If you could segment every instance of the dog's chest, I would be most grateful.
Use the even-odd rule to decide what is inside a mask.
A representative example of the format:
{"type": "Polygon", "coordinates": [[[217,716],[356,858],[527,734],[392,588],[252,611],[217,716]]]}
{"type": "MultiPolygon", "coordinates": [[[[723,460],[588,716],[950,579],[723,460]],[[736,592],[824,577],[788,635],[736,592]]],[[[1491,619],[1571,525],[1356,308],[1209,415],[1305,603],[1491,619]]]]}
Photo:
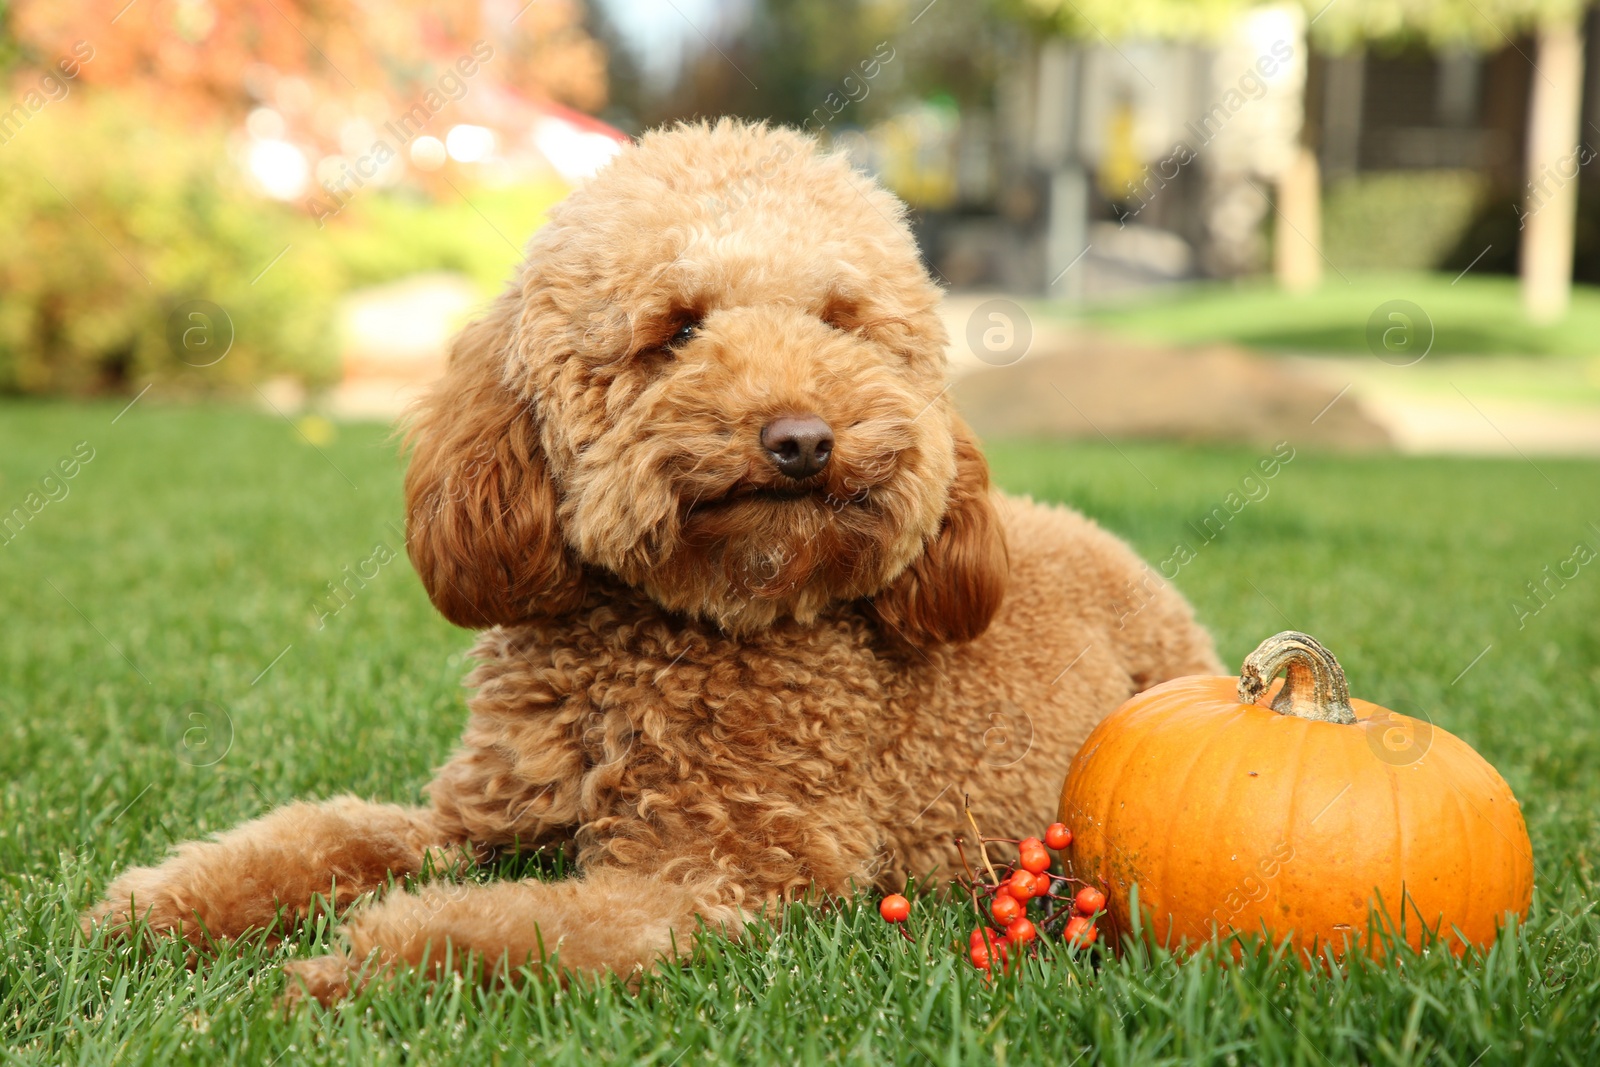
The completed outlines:
{"type": "Polygon", "coordinates": [[[670,781],[694,781],[715,789],[733,783],[740,794],[820,797],[852,789],[879,758],[887,676],[862,625],[849,617],[806,627],[780,625],[747,637],[734,637],[665,617],[625,618],[613,613],[598,613],[563,627],[519,627],[486,634],[477,651],[481,662],[471,681],[480,691],[474,710],[493,708],[499,729],[513,728],[523,751],[561,746],[574,756],[591,785],[630,792],[664,786],[670,781]]]}

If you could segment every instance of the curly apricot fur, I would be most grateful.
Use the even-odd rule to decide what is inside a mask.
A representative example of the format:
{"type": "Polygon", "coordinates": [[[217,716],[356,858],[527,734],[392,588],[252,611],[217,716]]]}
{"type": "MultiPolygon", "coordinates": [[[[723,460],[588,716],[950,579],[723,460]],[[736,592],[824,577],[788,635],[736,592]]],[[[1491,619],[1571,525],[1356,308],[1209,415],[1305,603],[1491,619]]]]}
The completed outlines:
{"type": "Polygon", "coordinates": [[[407,809],[352,800],[293,805],[115,881],[87,919],[223,939],[309,914],[316,893],[353,909],[339,954],[292,965],[294,993],[331,1001],[388,967],[453,965],[473,954],[499,969],[554,955],[564,968],[635,973],[688,948],[703,925],[728,930],[804,893],[901,886],[908,875],[951,873],[964,793],[1001,837],[1033,832],[1053,818],[1053,789],[1090,728],[1131,694],[1172,676],[1219,671],[1211,643],[1184,601],[1116,539],[1076,513],[993,492],[979,446],[948,403],[939,291],[926,274],[895,198],[794,131],[723,121],[650,133],[554,210],[505,294],[458,338],[448,372],[412,417],[406,497],[409,553],[428,593],[445,617],[480,634],[464,741],[430,784],[431,807],[407,809]],[[421,873],[432,849],[449,858],[558,843],[576,848],[579,880],[430,886],[378,897],[390,877],[421,873]],[[804,483],[787,482],[759,445],[764,423],[796,412],[821,415],[836,438],[828,466],[804,483]]]}

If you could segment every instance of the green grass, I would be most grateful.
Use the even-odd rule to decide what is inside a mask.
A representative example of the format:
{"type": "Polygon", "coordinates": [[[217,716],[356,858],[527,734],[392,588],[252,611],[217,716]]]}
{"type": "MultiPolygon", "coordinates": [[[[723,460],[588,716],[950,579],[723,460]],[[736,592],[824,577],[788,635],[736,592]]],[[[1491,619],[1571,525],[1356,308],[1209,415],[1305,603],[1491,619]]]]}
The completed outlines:
{"type": "MultiPolygon", "coordinates": [[[[948,948],[967,928],[960,908],[919,900],[911,944],[884,927],[867,901],[827,910],[801,908],[740,945],[710,939],[690,963],[668,967],[635,996],[611,981],[484,992],[464,983],[378,985],[336,1012],[279,1012],[282,959],[326,950],[325,928],[272,951],[247,946],[189,969],[175,944],[144,951],[81,942],[74,917],[124,864],[156,860],[171,843],[221,829],[289,798],[347,791],[412,802],[461,727],[464,635],[435,617],[403,559],[389,565],[319,632],[312,603],[341,570],[399,542],[399,463],[382,429],[345,425],[319,455],[280,419],[237,410],[164,409],[149,396],[113,424],[119,406],[0,406],[0,510],[22,501],[51,465],[87,440],[95,457],[0,553],[0,796],[0,1056],[30,1063],[808,1063],[837,1058],[870,1063],[1297,1063],[1472,1064],[1592,1062],[1600,1004],[1594,858],[1600,841],[1600,565],[1591,565],[1521,630],[1508,603],[1541,568],[1567,558],[1600,515],[1600,466],[1570,462],[1471,461],[1320,457],[1303,452],[1177,576],[1233,663],[1266,634],[1294,625],[1320,635],[1344,660],[1357,696],[1418,706],[1487,755],[1523,799],[1539,869],[1531,921],[1481,959],[1422,953],[1387,968],[1358,960],[1328,975],[1261,952],[1237,967],[1149,952],[1079,961],[1059,953],[1017,980],[988,986],[948,948]]],[[[1158,559],[1253,468],[1252,452],[1014,443],[990,449],[1000,483],[1075,504],[1158,559]]]]}
{"type": "Polygon", "coordinates": [[[1287,295],[1268,281],[1198,284],[1156,299],[1106,305],[1088,310],[1083,321],[1145,339],[1171,343],[1232,342],[1261,349],[1313,353],[1320,352],[1367,353],[1367,321],[1380,306],[1392,300],[1408,300],[1422,309],[1437,331],[1431,356],[1482,355],[1592,356],[1600,352],[1600,288],[1575,286],[1570,314],[1561,322],[1543,327],[1530,324],[1522,312],[1516,278],[1467,274],[1457,281],[1449,274],[1351,274],[1348,281],[1329,270],[1320,289],[1305,295],[1287,295]]]}

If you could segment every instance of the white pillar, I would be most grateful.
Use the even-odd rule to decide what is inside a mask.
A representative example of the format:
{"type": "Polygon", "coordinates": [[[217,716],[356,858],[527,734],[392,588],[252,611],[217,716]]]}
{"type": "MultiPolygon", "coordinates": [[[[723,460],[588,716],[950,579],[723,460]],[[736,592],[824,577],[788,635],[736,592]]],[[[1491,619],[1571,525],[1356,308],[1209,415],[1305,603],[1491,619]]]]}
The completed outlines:
{"type": "Polygon", "coordinates": [[[1277,206],[1280,217],[1274,232],[1274,264],[1279,286],[1290,292],[1301,293],[1313,290],[1322,282],[1321,225],[1321,187],[1319,165],[1315,154],[1309,147],[1301,146],[1278,181],[1277,206]]]}
{"type": "Polygon", "coordinates": [[[1523,208],[1521,260],[1522,299],[1526,313],[1535,322],[1552,322],[1565,316],[1570,297],[1578,187],[1581,96],[1583,81],[1583,47],[1580,29],[1576,21],[1546,24],[1539,30],[1536,68],[1533,75],[1527,147],[1527,189],[1523,208]]]}

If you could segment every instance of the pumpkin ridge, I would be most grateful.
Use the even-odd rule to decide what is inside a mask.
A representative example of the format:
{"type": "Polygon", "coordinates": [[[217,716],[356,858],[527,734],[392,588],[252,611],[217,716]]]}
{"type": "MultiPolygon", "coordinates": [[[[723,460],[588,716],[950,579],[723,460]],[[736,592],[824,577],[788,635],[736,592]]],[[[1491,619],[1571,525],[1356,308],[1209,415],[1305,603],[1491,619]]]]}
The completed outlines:
{"type": "MultiPolygon", "coordinates": [[[[1514,795],[1510,795],[1509,785],[1493,766],[1486,764],[1482,776],[1485,787],[1483,792],[1492,802],[1495,794],[1506,793],[1511,801],[1515,803],[1514,795]]],[[[1484,814],[1476,804],[1470,804],[1473,812],[1493,829],[1501,839],[1532,866],[1533,860],[1531,849],[1525,850],[1518,848],[1515,840],[1507,835],[1497,821],[1484,814]]],[[[1521,822],[1520,805],[1517,805],[1517,813],[1521,822]]],[[[1451,736],[1463,747],[1469,746],[1451,736]]]]}
{"type": "MultiPolygon", "coordinates": [[[[1397,933],[1405,940],[1406,887],[1405,882],[1408,814],[1405,810],[1397,774],[1392,767],[1386,767],[1386,774],[1391,800],[1394,808],[1395,830],[1395,846],[1393,850],[1396,877],[1400,890],[1398,922],[1399,926],[1397,933]]],[[[1425,927],[1420,907],[1414,909],[1425,927]]],[[[1372,935],[1369,910],[1369,937],[1372,935]]]]}
{"type": "MultiPolygon", "coordinates": [[[[1106,854],[1101,857],[1101,873],[1115,877],[1114,857],[1109,852],[1116,847],[1116,838],[1112,835],[1110,822],[1113,817],[1116,794],[1114,789],[1102,790],[1104,809],[1091,815],[1098,818],[1098,829],[1106,854]]],[[[1121,745],[1120,760],[1113,771],[1107,775],[1106,780],[1113,783],[1121,781],[1128,766],[1137,755],[1141,745],[1121,745]]],[[[1136,717],[1130,717],[1129,724],[1144,733],[1148,727],[1136,717]]],[[[1128,865],[1131,874],[1134,867],[1131,854],[1125,854],[1130,861],[1128,865]]],[[[1107,720],[1102,720],[1097,730],[1104,726],[1107,720]]],[[[1063,817],[1069,815],[1063,811],[1063,817]]]]}
{"type": "MultiPolygon", "coordinates": [[[[1217,723],[1203,743],[1192,750],[1192,758],[1181,779],[1168,779],[1178,781],[1178,788],[1169,795],[1175,803],[1187,796],[1189,781],[1197,767],[1203,764],[1204,758],[1213,746],[1223,740],[1228,727],[1234,724],[1243,712],[1235,709],[1226,723],[1217,723]]],[[[1179,843],[1179,833],[1169,832],[1166,836],[1165,847],[1162,854],[1160,872],[1164,884],[1170,868],[1170,861],[1173,850],[1179,843]]],[[[1155,921],[1165,921],[1170,936],[1174,916],[1169,912],[1165,919],[1153,915],[1155,921]]],[[[1176,821],[1177,812],[1173,810],[1172,815],[1176,821]]],[[[1234,745],[1237,759],[1238,746],[1234,745]]],[[[1163,888],[1163,898],[1167,895],[1163,888]]]]}
{"type": "MultiPolygon", "coordinates": [[[[1533,867],[1532,852],[1519,849],[1515,842],[1495,820],[1486,815],[1452,779],[1445,775],[1458,797],[1458,803],[1462,801],[1475,817],[1492,829],[1503,844],[1503,861],[1496,865],[1506,869],[1515,867],[1519,858],[1526,860],[1531,875],[1533,867]]],[[[1493,778],[1487,773],[1480,774],[1488,788],[1483,791],[1490,794],[1505,793],[1514,806],[1515,800],[1503,778],[1492,766],[1485,764],[1487,772],[1492,772],[1493,778]]],[[[1526,825],[1518,805],[1515,814],[1526,836],[1526,825]]],[[[1525,915],[1527,905],[1519,905],[1525,915]]],[[[1458,742],[1462,747],[1467,748],[1465,742],[1458,742]]],[[[1447,734],[1451,740],[1459,740],[1447,734]]]]}
{"type": "MultiPolygon", "coordinates": [[[[1473,891],[1477,880],[1475,853],[1469,851],[1463,863],[1464,878],[1456,887],[1456,907],[1451,910],[1452,914],[1472,914],[1473,891]]],[[[1469,827],[1467,821],[1467,814],[1464,809],[1465,797],[1457,790],[1454,795],[1454,799],[1457,823],[1459,827],[1458,840],[1464,841],[1468,839],[1469,827]]]]}
{"type": "MultiPolygon", "coordinates": [[[[1301,837],[1296,817],[1300,794],[1299,781],[1309,740],[1310,731],[1302,726],[1301,731],[1300,743],[1297,747],[1293,772],[1287,776],[1289,792],[1288,814],[1284,821],[1284,829],[1283,838],[1292,855],[1299,855],[1299,846],[1295,841],[1289,840],[1291,833],[1295,838],[1301,837]]],[[[1275,900],[1281,899],[1282,885],[1271,896],[1275,900]]]]}

